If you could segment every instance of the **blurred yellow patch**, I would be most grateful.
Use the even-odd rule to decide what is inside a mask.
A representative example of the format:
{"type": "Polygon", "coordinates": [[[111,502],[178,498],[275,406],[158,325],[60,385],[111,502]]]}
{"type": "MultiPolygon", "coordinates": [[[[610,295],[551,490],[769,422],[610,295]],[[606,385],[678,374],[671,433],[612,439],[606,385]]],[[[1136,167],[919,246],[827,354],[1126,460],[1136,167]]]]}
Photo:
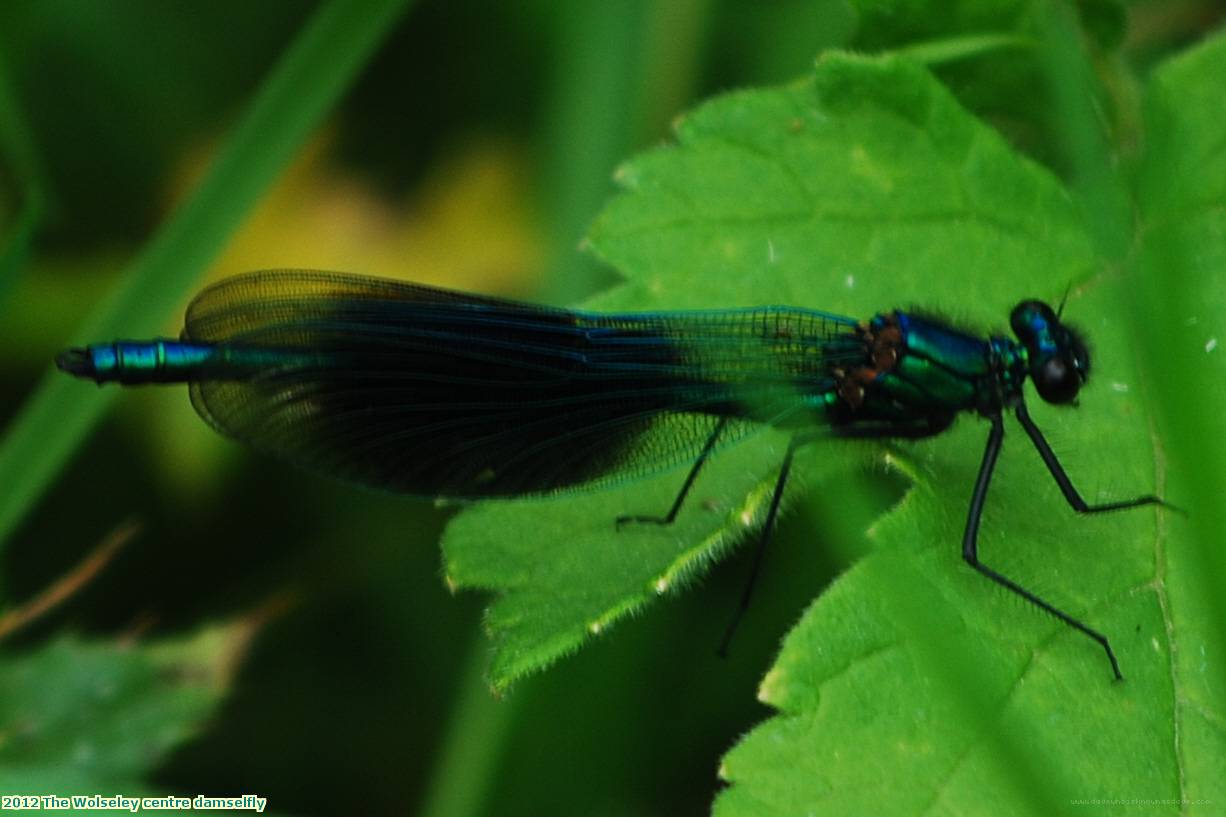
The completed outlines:
{"type": "MultiPolygon", "coordinates": [[[[392,201],[382,196],[364,180],[330,164],[330,138],[315,139],[258,206],[209,273],[210,280],[258,269],[279,268],[332,269],[485,292],[528,292],[537,281],[543,257],[543,243],[528,204],[527,177],[521,157],[509,143],[488,140],[469,143],[430,170],[421,186],[403,201],[392,201]]],[[[199,157],[185,175],[185,180],[197,176],[206,158],[199,157]]]]}
{"type": "MultiPolygon", "coordinates": [[[[543,262],[544,245],[529,205],[530,198],[522,158],[510,143],[490,141],[468,143],[428,172],[422,184],[402,201],[388,200],[366,181],[330,163],[330,139],[323,136],[308,146],[244,224],[206,278],[210,281],[257,269],[300,268],[338,270],[494,294],[528,294],[537,282],[543,262]]],[[[208,486],[219,484],[215,472],[228,452],[237,453],[239,446],[226,443],[193,414],[182,389],[168,389],[148,398],[159,406],[147,438],[160,441],[155,450],[161,469],[180,493],[196,502],[209,502],[208,486]]],[[[176,196],[187,192],[209,158],[203,153],[193,157],[175,187],[176,196]]]]}

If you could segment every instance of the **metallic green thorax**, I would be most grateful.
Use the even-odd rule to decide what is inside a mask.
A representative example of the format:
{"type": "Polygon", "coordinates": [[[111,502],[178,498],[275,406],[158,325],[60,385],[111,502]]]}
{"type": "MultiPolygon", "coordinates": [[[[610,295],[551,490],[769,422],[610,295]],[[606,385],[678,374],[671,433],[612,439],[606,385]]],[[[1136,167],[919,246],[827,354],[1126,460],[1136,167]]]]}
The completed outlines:
{"type": "Polygon", "coordinates": [[[839,386],[826,402],[835,426],[855,426],[869,423],[915,425],[914,434],[926,424],[933,433],[948,425],[959,412],[972,411],[989,416],[1017,402],[1028,370],[1027,348],[1005,337],[984,338],[966,333],[939,321],[901,311],[879,314],[859,329],[866,352],[862,363],[835,371],[839,386]]]}

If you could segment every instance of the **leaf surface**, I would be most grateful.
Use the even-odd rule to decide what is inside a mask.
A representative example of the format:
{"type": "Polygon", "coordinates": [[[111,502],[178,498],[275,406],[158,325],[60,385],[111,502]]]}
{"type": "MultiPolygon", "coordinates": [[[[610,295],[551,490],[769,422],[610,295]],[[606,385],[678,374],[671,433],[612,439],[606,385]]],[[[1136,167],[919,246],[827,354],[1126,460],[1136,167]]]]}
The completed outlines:
{"type": "MultiPolygon", "coordinates": [[[[589,304],[595,309],[706,308],[785,304],[860,316],[900,306],[922,305],[982,329],[1005,324],[1010,307],[1023,296],[1057,298],[1066,285],[1094,275],[1092,252],[1068,197],[1051,175],[1013,153],[998,135],[972,118],[922,69],[905,61],[835,55],[823,61],[813,80],[780,89],[735,93],[703,105],[678,125],[677,144],[643,154],[617,174],[624,189],[592,229],[592,248],[626,277],[626,283],[589,304]]],[[[659,595],[691,580],[734,543],[758,530],[786,443],[782,433],[769,430],[716,457],[703,472],[676,525],[614,528],[619,514],[665,512],[684,478],[684,469],[614,490],[536,501],[489,503],[466,510],[451,523],[443,540],[449,580],[458,586],[492,589],[499,594],[487,617],[496,648],[490,677],[499,688],[555,659],[659,595]]],[[[952,486],[956,500],[931,503],[948,549],[963,513],[978,454],[945,463],[938,452],[979,447],[984,427],[969,419],[947,440],[890,449],[922,479],[952,486]]],[[[804,460],[792,497],[803,496],[803,485],[862,463],[864,445],[833,442],[814,446],[804,460]]],[[[1152,479],[1152,469],[1140,468],[1140,480],[1152,479]]]]}
{"type": "Polygon", "coordinates": [[[205,631],[187,639],[130,647],[63,636],[29,653],[8,656],[0,668],[0,732],[6,737],[0,747],[0,790],[7,795],[100,795],[155,796],[147,778],[173,749],[197,732],[227,691],[229,655],[248,628],[237,625],[205,631]]]}

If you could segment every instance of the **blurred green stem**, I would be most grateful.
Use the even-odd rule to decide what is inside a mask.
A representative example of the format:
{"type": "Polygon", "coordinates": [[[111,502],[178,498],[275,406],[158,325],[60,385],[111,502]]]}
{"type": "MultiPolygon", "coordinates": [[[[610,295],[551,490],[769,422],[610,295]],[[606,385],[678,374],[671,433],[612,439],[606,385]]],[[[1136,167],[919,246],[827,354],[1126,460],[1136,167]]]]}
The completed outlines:
{"type": "Polygon", "coordinates": [[[969,59],[1002,50],[1017,49],[1033,49],[1036,44],[1033,39],[1015,34],[1004,34],[990,33],[954,37],[913,43],[897,50],[899,54],[915,59],[930,67],[938,66],[969,59]]]}
{"type": "Polygon", "coordinates": [[[1099,100],[1104,99],[1104,90],[1097,78],[1073,9],[1060,2],[1049,2],[1042,6],[1038,55],[1052,103],[1061,148],[1071,174],[1070,187],[1079,203],[1099,256],[1106,262],[1117,265],[1123,262],[1132,244],[1133,220],[1131,203],[1126,184],[1116,168],[1115,153],[1109,139],[1099,100]]]}
{"type": "Polygon", "coordinates": [[[14,281],[24,266],[34,237],[46,214],[49,189],[29,123],[12,83],[7,64],[0,58],[0,154],[19,188],[21,203],[18,215],[9,229],[5,229],[6,225],[0,225],[0,304],[11,288],[14,281]]]}
{"type": "Polygon", "coordinates": [[[486,679],[489,651],[485,635],[477,629],[470,642],[454,709],[447,720],[448,728],[441,745],[420,813],[424,817],[462,817],[490,813],[485,807],[495,774],[509,738],[522,695],[500,700],[495,698],[486,679]]]}
{"type": "Polygon", "coordinates": [[[41,188],[34,186],[26,186],[18,215],[12,228],[0,237],[0,303],[2,303],[24,267],[29,256],[29,251],[46,211],[45,201],[41,188]]]}
{"type": "Polygon", "coordinates": [[[543,299],[555,303],[573,303],[612,283],[614,277],[594,260],[576,251],[590,223],[612,191],[611,181],[614,168],[632,149],[663,130],[662,117],[670,116],[689,98],[694,80],[709,0],[684,0],[663,4],[637,0],[622,3],[564,4],[558,8],[555,38],[557,63],[551,75],[556,78],[545,113],[545,203],[551,262],[543,299]]]}

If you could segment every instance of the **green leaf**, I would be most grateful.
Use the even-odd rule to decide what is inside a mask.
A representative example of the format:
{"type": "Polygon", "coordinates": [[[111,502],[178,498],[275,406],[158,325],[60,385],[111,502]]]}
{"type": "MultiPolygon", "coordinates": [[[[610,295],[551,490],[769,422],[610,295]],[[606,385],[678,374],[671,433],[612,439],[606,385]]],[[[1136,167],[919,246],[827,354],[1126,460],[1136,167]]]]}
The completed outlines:
{"type": "MultiPolygon", "coordinates": [[[[961,565],[957,548],[968,487],[980,457],[982,431],[966,421],[946,437],[901,448],[915,485],[900,506],[873,528],[879,546],[817,601],[790,635],[759,696],[779,711],[728,754],[721,774],[734,784],[717,800],[716,814],[871,813],[1084,813],[1085,805],[1140,805],[1150,812],[1208,813],[1226,798],[1226,732],[1222,593],[1226,571],[1221,554],[1225,373],[1211,341],[1222,336],[1226,155],[1213,101],[1226,79],[1226,41],[1220,38],[1157,72],[1145,122],[1150,141],[1136,203],[1143,216],[1137,274],[1129,280],[1110,266],[1076,288],[1066,310],[1094,340],[1095,376],[1075,413],[1033,405],[1035,417],[1056,443],[1074,480],[1092,502],[1159,490],[1190,509],[1188,520],[1161,509],[1079,518],[1068,509],[1022,435],[1010,436],[993,484],[979,545],[982,560],[1109,635],[1128,681],[1114,685],[1102,653],[1091,641],[996,590],[961,565]],[[1131,300],[1143,343],[1142,372],[1135,359],[1137,334],[1120,307],[1131,300]],[[1158,437],[1139,397],[1152,394],[1162,412],[1158,437]],[[1174,479],[1166,486],[1168,455],[1174,479]]],[[[991,269],[963,269],[963,275],[992,275],[991,269]]]]}
{"type": "Polygon", "coordinates": [[[228,687],[228,665],[235,647],[249,630],[245,624],[205,631],[188,639],[131,647],[62,637],[30,653],[8,656],[0,667],[0,774],[0,788],[6,795],[149,794],[158,791],[147,782],[150,774],[171,750],[196,733],[214,710],[228,687]]]}
{"type": "Polygon", "coordinates": [[[1121,0],[979,0],[951,3],[941,0],[849,0],[859,19],[854,46],[872,52],[896,51],[928,64],[966,107],[1001,131],[1018,149],[1064,174],[1074,163],[1061,139],[1066,126],[1058,101],[1061,94],[1083,89],[1048,71],[1043,60],[1060,45],[1053,36],[1053,19],[1070,29],[1072,39],[1095,50],[1097,59],[1086,68],[1098,74],[1100,85],[1090,103],[1098,120],[1106,119],[1113,130],[1124,132],[1136,126],[1132,80],[1114,54],[1123,40],[1127,17],[1121,0]]]}
{"type": "MultiPolygon", "coordinates": [[[[926,71],[907,61],[833,55],[821,63],[814,80],[781,89],[733,94],[708,103],[678,124],[678,144],[642,155],[618,171],[624,191],[610,205],[591,233],[592,248],[628,280],[590,305],[603,309],[729,307],[781,303],[864,316],[899,305],[921,304],[982,326],[1000,325],[1017,299],[1030,294],[1056,299],[1070,282],[1086,279],[1094,270],[1090,246],[1067,195],[1048,173],[1015,155],[995,133],[968,115],[926,71]]],[[[456,586],[486,588],[499,593],[487,617],[496,648],[490,676],[497,689],[549,663],[660,595],[692,580],[731,546],[758,529],[782,457],[784,437],[768,430],[716,457],[702,473],[675,526],[614,528],[618,515],[667,511],[684,476],[683,469],[614,490],[549,500],[484,504],[455,518],[444,537],[448,579],[456,586]]],[[[934,460],[942,449],[981,448],[982,429],[967,421],[950,442],[941,440],[904,449],[927,479],[956,486],[956,498],[931,504],[946,524],[937,540],[952,553],[975,465],[973,453],[946,466],[934,460]]],[[[803,496],[803,484],[862,464],[864,445],[834,442],[818,446],[801,464],[792,497],[803,496]]],[[[1136,485],[1149,486],[1153,477],[1138,468],[1136,485]]]]}

